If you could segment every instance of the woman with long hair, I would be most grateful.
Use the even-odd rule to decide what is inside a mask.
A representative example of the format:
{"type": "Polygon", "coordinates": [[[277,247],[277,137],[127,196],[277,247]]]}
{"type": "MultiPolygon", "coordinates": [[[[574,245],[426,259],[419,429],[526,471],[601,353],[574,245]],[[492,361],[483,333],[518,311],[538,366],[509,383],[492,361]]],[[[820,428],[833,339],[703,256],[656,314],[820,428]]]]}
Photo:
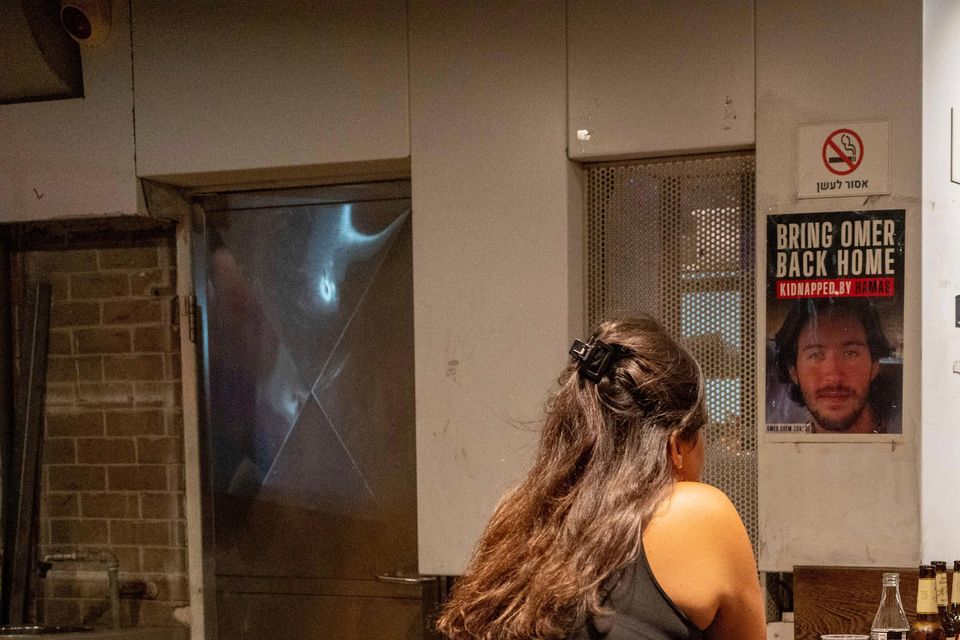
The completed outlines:
{"type": "Polygon", "coordinates": [[[697,362],[651,318],[602,322],[590,342],[576,341],[571,349],[573,360],[559,379],[560,386],[547,405],[538,457],[525,479],[501,500],[438,622],[439,631],[454,640],[509,640],[554,639],[587,640],[725,638],[740,640],[761,640],[766,637],[763,604],[750,541],[735,508],[721,491],[699,482],[704,456],[702,428],[706,420],[703,379],[697,362]]]}

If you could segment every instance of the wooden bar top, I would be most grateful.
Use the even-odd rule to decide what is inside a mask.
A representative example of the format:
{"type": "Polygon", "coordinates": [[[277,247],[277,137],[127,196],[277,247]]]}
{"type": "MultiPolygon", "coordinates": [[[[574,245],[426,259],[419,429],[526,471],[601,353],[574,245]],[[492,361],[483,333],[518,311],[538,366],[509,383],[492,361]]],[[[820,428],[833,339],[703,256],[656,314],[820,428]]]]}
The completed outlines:
{"type": "Polygon", "coordinates": [[[795,640],[819,640],[820,634],[835,633],[851,633],[868,634],[873,618],[877,612],[882,592],[882,574],[889,571],[898,572],[900,576],[900,594],[909,621],[915,616],[918,568],[877,568],[797,566],[794,570],[794,592],[795,640]]]}

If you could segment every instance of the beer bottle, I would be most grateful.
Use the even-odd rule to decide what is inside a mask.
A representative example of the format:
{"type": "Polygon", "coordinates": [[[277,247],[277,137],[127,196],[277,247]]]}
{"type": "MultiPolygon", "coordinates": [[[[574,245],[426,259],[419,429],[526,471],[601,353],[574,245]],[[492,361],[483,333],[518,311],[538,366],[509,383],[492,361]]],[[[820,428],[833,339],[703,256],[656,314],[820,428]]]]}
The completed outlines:
{"type": "Polygon", "coordinates": [[[915,621],[911,625],[908,640],[947,640],[944,631],[940,623],[937,610],[936,587],[936,573],[933,565],[921,565],[919,569],[919,577],[917,595],[917,613],[915,621]]]}
{"type": "Polygon", "coordinates": [[[938,616],[945,632],[947,631],[948,604],[949,600],[948,595],[947,574],[945,561],[932,561],[931,564],[935,570],[935,578],[938,616]]]}
{"type": "Polygon", "coordinates": [[[949,626],[944,628],[949,640],[955,640],[960,632],[960,560],[954,560],[952,590],[950,601],[951,603],[948,608],[948,614],[949,626]]]}

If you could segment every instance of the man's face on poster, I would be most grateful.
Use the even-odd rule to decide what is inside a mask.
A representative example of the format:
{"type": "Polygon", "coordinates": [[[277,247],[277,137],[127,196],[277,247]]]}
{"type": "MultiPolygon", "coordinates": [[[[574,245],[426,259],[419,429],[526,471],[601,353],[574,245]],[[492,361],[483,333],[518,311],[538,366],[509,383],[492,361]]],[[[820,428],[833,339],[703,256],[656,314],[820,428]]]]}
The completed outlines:
{"type": "Polygon", "coordinates": [[[834,314],[829,312],[810,319],[798,336],[796,364],[788,369],[792,379],[799,387],[810,414],[821,428],[834,432],[856,431],[869,433],[874,427],[873,411],[868,405],[870,385],[879,370],[879,363],[872,360],[863,326],[856,316],[844,313],[834,314]]]}

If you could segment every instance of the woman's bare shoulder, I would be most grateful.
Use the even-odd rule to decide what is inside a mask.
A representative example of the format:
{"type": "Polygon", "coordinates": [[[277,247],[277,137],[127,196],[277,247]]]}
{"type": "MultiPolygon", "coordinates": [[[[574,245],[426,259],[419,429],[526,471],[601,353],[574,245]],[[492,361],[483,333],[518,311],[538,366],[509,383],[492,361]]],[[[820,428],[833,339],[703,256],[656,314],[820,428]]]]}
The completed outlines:
{"type": "Polygon", "coordinates": [[[684,549],[686,557],[699,561],[710,557],[719,559],[724,556],[730,544],[736,544],[747,535],[744,526],[736,509],[728,497],[720,490],[707,484],[692,482],[677,482],[662,502],[644,531],[644,543],[656,552],[657,548],[673,551],[684,549]]]}
{"type": "Polygon", "coordinates": [[[724,492],[708,484],[693,482],[677,482],[660,506],[649,524],[645,538],[658,539],[662,536],[670,536],[692,549],[699,549],[693,555],[708,554],[722,552],[731,543],[736,544],[746,536],[745,527],[736,508],[724,492]]]}
{"type": "Polygon", "coordinates": [[[765,633],[762,603],[751,545],[742,521],[734,505],[722,491],[709,485],[695,482],[680,482],[674,485],[645,530],[643,539],[646,555],[652,571],[666,593],[700,629],[711,628],[711,637],[762,638],[765,633]]]}
{"type": "Polygon", "coordinates": [[[658,511],[657,516],[681,518],[702,518],[706,517],[721,519],[734,518],[739,522],[739,516],[734,505],[723,491],[708,484],[697,482],[677,482],[673,487],[658,511]]]}

